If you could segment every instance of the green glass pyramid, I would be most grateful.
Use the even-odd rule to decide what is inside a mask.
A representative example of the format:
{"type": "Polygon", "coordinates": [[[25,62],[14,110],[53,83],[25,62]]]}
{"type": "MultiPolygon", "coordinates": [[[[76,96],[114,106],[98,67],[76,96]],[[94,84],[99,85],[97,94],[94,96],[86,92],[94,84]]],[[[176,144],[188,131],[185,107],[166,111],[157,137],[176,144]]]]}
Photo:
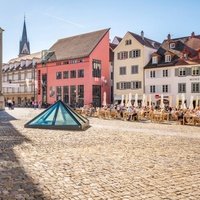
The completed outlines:
{"type": "Polygon", "coordinates": [[[60,100],[54,104],[41,113],[37,116],[24,125],[24,127],[29,128],[33,128],[52,129],[73,130],[84,130],[89,127],[89,120],[77,113],[68,106],[65,104],[60,100]]]}

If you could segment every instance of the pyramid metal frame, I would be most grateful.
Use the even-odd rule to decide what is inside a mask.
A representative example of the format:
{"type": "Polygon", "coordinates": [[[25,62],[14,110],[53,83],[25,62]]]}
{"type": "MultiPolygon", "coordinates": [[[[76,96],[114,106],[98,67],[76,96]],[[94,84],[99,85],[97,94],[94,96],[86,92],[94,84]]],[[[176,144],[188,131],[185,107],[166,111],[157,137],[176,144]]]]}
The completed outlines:
{"type": "MultiPolygon", "coordinates": [[[[59,100],[41,113],[28,122],[23,126],[26,128],[35,128],[44,129],[63,130],[84,130],[88,128],[89,126],[89,120],[81,115],[77,113],[71,108],[60,100],[59,100]],[[65,111],[67,111],[67,112],[74,121],[77,124],[75,125],[68,124],[62,125],[56,124],[57,116],[58,116],[58,112],[60,105],[64,107],[65,111]],[[40,119],[45,120],[49,117],[51,113],[54,112],[55,110],[54,118],[53,116],[52,124],[44,124],[39,123],[39,121],[40,119]],[[38,120],[38,124],[32,124],[37,118],[38,120]],[[45,113],[48,113],[48,114],[44,117],[45,113]],[[47,112],[51,112],[49,113],[47,112]],[[51,110],[52,108],[52,111],[51,110]]],[[[67,123],[67,118],[66,121],[67,123]]]]}

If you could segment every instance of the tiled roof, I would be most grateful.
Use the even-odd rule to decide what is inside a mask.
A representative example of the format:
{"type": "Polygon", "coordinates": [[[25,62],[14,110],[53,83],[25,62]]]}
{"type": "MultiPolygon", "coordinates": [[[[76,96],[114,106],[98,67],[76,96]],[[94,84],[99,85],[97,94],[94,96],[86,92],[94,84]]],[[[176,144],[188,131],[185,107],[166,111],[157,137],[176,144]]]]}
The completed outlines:
{"type": "Polygon", "coordinates": [[[85,57],[89,55],[101,40],[110,29],[105,29],[97,31],[88,33],[70,37],[61,39],[60,39],[48,50],[55,52],[56,61],[57,60],[68,59],[85,57]]]}
{"type": "Polygon", "coordinates": [[[117,36],[115,36],[116,39],[120,42],[121,42],[122,38],[117,36]]]}
{"type": "Polygon", "coordinates": [[[140,35],[134,34],[136,33],[129,32],[135,39],[143,45],[151,48],[158,49],[160,47],[160,43],[158,42],[145,37],[143,37],[140,35]]]}
{"type": "Polygon", "coordinates": [[[198,51],[200,48],[200,36],[198,35],[196,36],[190,36],[172,39],[171,38],[163,41],[162,45],[160,47],[157,51],[157,55],[159,55],[158,62],[157,64],[152,64],[152,58],[149,62],[145,67],[145,69],[152,68],[169,66],[182,65],[200,64],[200,59],[198,55],[198,51]],[[171,62],[165,62],[165,53],[167,52],[171,53],[172,57],[171,58],[171,62]],[[174,48],[170,48],[170,44],[173,43],[175,44],[174,48]],[[184,58],[184,54],[187,54],[186,58],[185,56],[184,58]]]}
{"type": "Polygon", "coordinates": [[[35,58],[37,59],[41,59],[42,53],[41,55],[41,51],[39,52],[33,53],[29,55],[24,56],[15,58],[10,60],[8,63],[8,64],[16,62],[20,62],[22,60],[31,60],[35,58]]]}

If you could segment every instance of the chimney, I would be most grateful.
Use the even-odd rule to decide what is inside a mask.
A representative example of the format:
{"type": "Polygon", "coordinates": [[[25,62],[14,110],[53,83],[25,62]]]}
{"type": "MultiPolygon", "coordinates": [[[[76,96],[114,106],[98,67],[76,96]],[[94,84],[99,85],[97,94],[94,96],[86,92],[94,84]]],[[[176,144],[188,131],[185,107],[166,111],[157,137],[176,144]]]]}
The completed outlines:
{"type": "Polygon", "coordinates": [[[141,36],[144,41],[144,31],[142,29],[141,34],[141,36]]]}
{"type": "Polygon", "coordinates": [[[195,33],[193,31],[191,34],[191,37],[194,37],[195,35],[195,33]]]}
{"type": "Polygon", "coordinates": [[[168,40],[171,40],[171,34],[168,34],[167,37],[168,40]]]}

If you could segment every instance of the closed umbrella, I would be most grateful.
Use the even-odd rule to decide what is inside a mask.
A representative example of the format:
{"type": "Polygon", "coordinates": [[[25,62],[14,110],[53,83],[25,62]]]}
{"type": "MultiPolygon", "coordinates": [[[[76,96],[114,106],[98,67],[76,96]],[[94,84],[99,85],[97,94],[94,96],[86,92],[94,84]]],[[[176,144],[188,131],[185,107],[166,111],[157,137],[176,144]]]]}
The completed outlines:
{"type": "Polygon", "coordinates": [[[194,109],[193,102],[193,96],[190,97],[190,102],[189,109],[193,110],[194,109]]]}
{"type": "Polygon", "coordinates": [[[149,94],[149,106],[151,109],[152,99],[151,94],[149,94]]]}
{"type": "Polygon", "coordinates": [[[126,94],[125,99],[125,106],[128,107],[128,94],[126,94]]]}
{"type": "Polygon", "coordinates": [[[172,107],[172,96],[169,96],[169,107],[172,107]]]}
{"type": "Polygon", "coordinates": [[[147,95],[143,94],[142,103],[142,107],[145,107],[146,105],[146,96],[147,95]]]}
{"type": "Polygon", "coordinates": [[[199,104],[198,106],[199,97],[197,95],[196,99],[196,103],[195,108],[198,108],[199,104]]]}
{"type": "Polygon", "coordinates": [[[138,105],[138,94],[136,92],[135,97],[134,107],[136,107],[137,109],[138,105]]]}
{"type": "Polygon", "coordinates": [[[160,105],[161,109],[164,109],[164,98],[162,93],[161,96],[161,100],[160,105]]]}
{"type": "Polygon", "coordinates": [[[127,107],[131,107],[132,105],[131,100],[132,102],[132,95],[133,94],[129,93],[128,104],[127,102],[127,107]]]}
{"type": "Polygon", "coordinates": [[[105,106],[107,105],[106,100],[106,92],[104,92],[103,95],[103,101],[102,105],[105,106]]]}
{"type": "Polygon", "coordinates": [[[122,97],[120,105],[123,107],[124,105],[124,95],[122,95],[122,97]]]}
{"type": "Polygon", "coordinates": [[[178,110],[179,106],[179,95],[176,95],[176,107],[178,110]]]}

